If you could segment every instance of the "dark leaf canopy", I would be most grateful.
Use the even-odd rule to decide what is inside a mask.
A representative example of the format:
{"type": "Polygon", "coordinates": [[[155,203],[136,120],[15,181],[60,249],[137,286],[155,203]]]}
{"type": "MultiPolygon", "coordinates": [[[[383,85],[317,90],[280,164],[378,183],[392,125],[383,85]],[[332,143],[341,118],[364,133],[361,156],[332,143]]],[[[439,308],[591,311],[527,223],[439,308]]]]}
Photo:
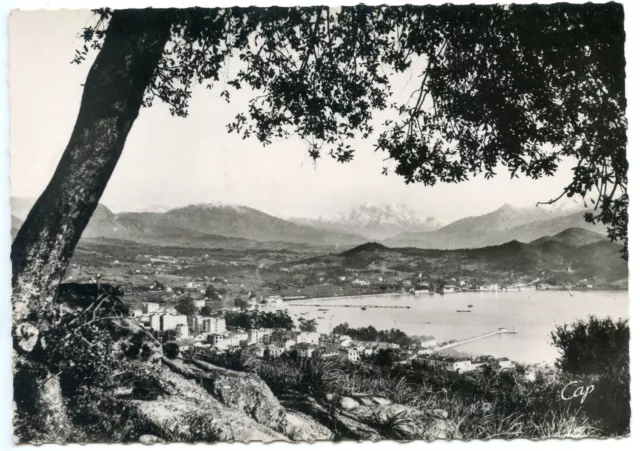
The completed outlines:
{"type": "MultiPolygon", "coordinates": [[[[144,102],[149,106],[156,97],[169,104],[172,114],[186,116],[194,83],[218,90],[228,102],[234,89],[250,89],[257,93],[228,129],[246,138],[254,136],[266,145],[276,138],[297,135],[306,140],[311,158],[319,158],[324,151],[342,163],[352,160],[355,150],[349,142],[355,137],[375,137],[377,150],[385,151],[395,163],[395,171],[409,183],[461,182],[475,175],[494,176],[499,165],[508,168],[512,175],[536,178],[553,175],[562,159],[577,160],[572,182],[559,194],[591,201],[592,212],[585,219],[607,225],[611,239],[624,241],[626,256],[627,214],[626,106],[623,13],[622,5],[592,4],[445,6],[349,7],[191,9],[153,10],[172,22],[172,36],[144,102]],[[392,102],[390,76],[420,66],[419,87],[406,103],[392,102]],[[382,125],[374,124],[373,115],[376,110],[392,110],[395,117],[382,125]],[[242,66],[228,79],[221,74],[232,58],[242,66]]],[[[83,31],[86,46],[75,59],[81,62],[89,47],[99,48],[111,11],[97,10],[98,24],[83,31]]]]}

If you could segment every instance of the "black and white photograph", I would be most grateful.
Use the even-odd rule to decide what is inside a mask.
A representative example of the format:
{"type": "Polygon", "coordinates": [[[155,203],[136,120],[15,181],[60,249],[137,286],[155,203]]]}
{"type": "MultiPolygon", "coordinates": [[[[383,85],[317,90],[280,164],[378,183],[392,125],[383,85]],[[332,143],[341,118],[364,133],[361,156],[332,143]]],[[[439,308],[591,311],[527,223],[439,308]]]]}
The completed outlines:
{"type": "Polygon", "coordinates": [[[113,8],[106,3],[101,9],[13,9],[8,20],[8,53],[10,132],[12,426],[14,444],[93,443],[335,442],[623,438],[631,434],[629,273],[627,124],[627,67],[626,6],[619,3],[369,4],[278,6],[113,8]]]}

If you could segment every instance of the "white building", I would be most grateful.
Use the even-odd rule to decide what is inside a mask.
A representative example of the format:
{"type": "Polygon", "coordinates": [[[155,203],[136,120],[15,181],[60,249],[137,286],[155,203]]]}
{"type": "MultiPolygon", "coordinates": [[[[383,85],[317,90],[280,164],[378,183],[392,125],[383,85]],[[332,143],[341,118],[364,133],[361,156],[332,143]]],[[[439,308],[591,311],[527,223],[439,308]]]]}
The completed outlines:
{"type": "Polygon", "coordinates": [[[131,314],[132,316],[138,318],[142,316],[143,315],[143,311],[140,309],[136,309],[131,312],[131,314]]]}
{"type": "Polygon", "coordinates": [[[434,347],[437,345],[437,341],[435,337],[431,336],[426,336],[428,337],[423,337],[421,338],[421,342],[420,344],[422,348],[427,348],[434,347]]]}
{"type": "Polygon", "coordinates": [[[206,317],[198,315],[190,318],[191,324],[190,322],[191,330],[197,333],[224,333],[226,330],[226,322],[224,318],[210,317],[206,317]]]}
{"type": "Polygon", "coordinates": [[[479,291],[498,291],[499,289],[499,288],[498,284],[490,284],[486,285],[483,285],[479,287],[479,291]]]}
{"type": "Polygon", "coordinates": [[[143,313],[148,314],[158,311],[160,308],[159,304],[154,302],[144,302],[142,305],[142,309],[143,313]]]}
{"type": "Polygon", "coordinates": [[[160,331],[161,329],[161,319],[160,321],[161,315],[159,314],[151,314],[149,318],[151,330],[160,331]]]}
{"type": "Polygon", "coordinates": [[[370,284],[370,282],[366,280],[358,279],[356,279],[352,281],[352,285],[361,286],[369,286],[370,284]]]}
{"type": "Polygon", "coordinates": [[[208,333],[224,333],[226,330],[226,322],[224,318],[203,317],[201,325],[201,331],[208,333]]]}
{"type": "Polygon", "coordinates": [[[342,359],[354,362],[358,361],[360,357],[358,352],[357,349],[350,347],[352,348],[342,348],[339,350],[340,356],[342,359]]]}
{"type": "Polygon", "coordinates": [[[299,332],[295,337],[295,343],[298,344],[305,343],[315,345],[319,345],[320,333],[318,332],[299,332]]]}
{"type": "Polygon", "coordinates": [[[199,299],[201,300],[194,300],[193,303],[196,308],[201,308],[205,307],[205,300],[203,299],[199,299]]]}
{"type": "Polygon", "coordinates": [[[186,315],[181,315],[163,314],[160,319],[160,327],[162,331],[165,331],[175,329],[180,324],[184,325],[188,325],[188,320],[186,315]]]}
{"type": "Polygon", "coordinates": [[[255,344],[259,343],[266,344],[271,344],[271,336],[274,330],[270,329],[250,329],[248,332],[248,344],[255,344]]]}
{"type": "Polygon", "coordinates": [[[281,356],[285,351],[285,349],[286,348],[272,344],[267,346],[267,351],[270,358],[277,358],[281,356]]]}
{"type": "Polygon", "coordinates": [[[502,369],[512,368],[515,366],[514,363],[504,356],[503,358],[500,358],[496,359],[496,362],[501,370],[502,369]]]}
{"type": "Polygon", "coordinates": [[[240,333],[228,333],[215,333],[208,335],[207,340],[208,343],[221,350],[230,348],[240,346],[242,342],[246,341],[246,334],[240,333]]]}
{"type": "Polygon", "coordinates": [[[176,327],[176,339],[187,338],[189,337],[189,330],[187,324],[178,324],[176,327]]]}
{"type": "Polygon", "coordinates": [[[222,334],[215,333],[213,334],[208,335],[207,339],[207,343],[208,343],[219,349],[224,349],[229,346],[227,340],[226,342],[226,337],[222,334]]]}
{"type": "Polygon", "coordinates": [[[273,295],[266,297],[264,300],[265,303],[270,304],[281,304],[283,303],[283,299],[282,296],[273,295]]]}
{"type": "Polygon", "coordinates": [[[296,344],[295,340],[289,339],[282,341],[280,340],[276,341],[272,341],[273,344],[280,347],[285,348],[283,349],[288,350],[296,344]]]}

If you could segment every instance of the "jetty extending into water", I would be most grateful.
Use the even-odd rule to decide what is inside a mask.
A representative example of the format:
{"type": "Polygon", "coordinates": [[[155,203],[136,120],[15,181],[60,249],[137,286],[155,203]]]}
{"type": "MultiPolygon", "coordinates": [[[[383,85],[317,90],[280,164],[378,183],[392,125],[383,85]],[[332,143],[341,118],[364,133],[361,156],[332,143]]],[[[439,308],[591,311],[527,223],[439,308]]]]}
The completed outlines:
{"type": "Polygon", "coordinates": [[[351,304],[334,304],[330,305],[324,304],[309,304],[311,303],[300,304],[288,303],[288,305],[298,307],[313,307],[336,308],[375,308],[398,309],[410,309],[410,306],[386,305],[381,305],[351,304]]]}
{"type": "Polygon", "coordinates": [[[514,334],[518,332],[515,328],[510,330],[504,328],[500,328],[496,331],[487,333],[477,336],[447,344],[434,348],[433,347],[433,352],[439,352],[444,350],[449,349],[472,342],[493,336],[503,334],[514,334]]]}

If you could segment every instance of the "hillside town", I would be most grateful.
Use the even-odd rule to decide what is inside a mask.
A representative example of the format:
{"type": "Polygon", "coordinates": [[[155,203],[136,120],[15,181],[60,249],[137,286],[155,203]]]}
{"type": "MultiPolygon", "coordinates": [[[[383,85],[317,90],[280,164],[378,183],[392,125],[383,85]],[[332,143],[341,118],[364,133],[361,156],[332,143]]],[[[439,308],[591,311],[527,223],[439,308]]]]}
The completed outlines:
{"type": "MultiPolygon", "coordinates": [[[[413,361],[424,362],[429,366],[457,373],[462,373],[489,367],[499,370],[514,368],[515,363],[505,357],[449,355],[437,352],[440,347],[447,348],[455,342],[439,343],[434,336],[417,336],[410,346],[389,342],[356,340],[348,335],[335,333],[323,334],[313,330],[290,330],[282,328],[242,328],[227,325],[224,316],[225,312],[263,312],[267,311],[288,313],[282,297],[270,296],[259,302],[253,302],[244,308],[236,307],[214,311],[209,317],[198,314],[191,316],[178,313],[175,308],[164,308],[158,303],[144,302],[141,309],[132,310],[131,315],[156,338],[162,343],[175,343],[180,352],[208,350],[218,353],[232,352],[247,348],[255,357],[267,359],[279,358],[286,354],[301,359],[316,357],[322,359],[337,359],[354,363],[387,351],[392,356],[394,364],[403,365],[413,361]]],[[[194,301],[194,307],[200,311],[205,306],[200,302],[194,301]]]]}

